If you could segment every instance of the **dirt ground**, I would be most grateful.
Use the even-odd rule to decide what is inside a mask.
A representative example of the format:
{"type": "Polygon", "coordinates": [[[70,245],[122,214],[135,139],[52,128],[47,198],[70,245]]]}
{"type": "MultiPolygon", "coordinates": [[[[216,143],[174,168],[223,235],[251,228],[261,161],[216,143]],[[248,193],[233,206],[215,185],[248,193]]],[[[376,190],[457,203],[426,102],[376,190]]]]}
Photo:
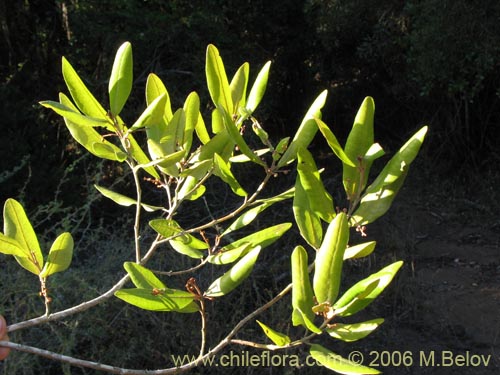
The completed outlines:
{"type": "Polygon", "coordinates": [[[385,374],[463,374],[478,375],[500,373],[500,221],[496,199],[497,192],[492,188],[484,189],[478,196],[472,197],[454,194],[453,184],[440,186],[436,182],[412,181],[409,188],[401,192],[389,215],[374,225],[374,231],[382,231],[383,240],[379,242],[377,263],[387,264],[391,258],[405,260],[405,267],[396,278],[386,296],[374,303],[376,309],[386,320],[379,331],[361,345],[354,345],[348,350],[359,350],[364,357],[364,364],[374,365],[385,374]]]}

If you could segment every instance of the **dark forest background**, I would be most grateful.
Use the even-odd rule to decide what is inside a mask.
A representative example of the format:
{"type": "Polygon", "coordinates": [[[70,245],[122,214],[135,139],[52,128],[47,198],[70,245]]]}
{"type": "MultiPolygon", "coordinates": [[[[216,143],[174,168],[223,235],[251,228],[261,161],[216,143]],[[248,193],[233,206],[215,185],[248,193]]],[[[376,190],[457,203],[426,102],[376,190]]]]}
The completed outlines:
{"type": "Polygon", "coordinates": [[[125,40],[131,41],[134,49],[135,76],[134,97],[128,105],[129,112],[136,114],[144,108],[143,89],[147,74],[154,71],[163,79],[175,101],[180,104],[191,90],[197,90],[208,104],[204,80],[204,58],[207,44],[212,43],[218,46],[231,75],[242,61],[249,61],[254,73],[268,60],[273,61],[270,84],[260,115],[267,129],[275,136],[291,135],[308,106],[319,92],[326,88],[330,93],[324,117],[342,141],[351,125],[353,116],[364,96],[372,95],[376,102],[376,123],[378,138],[386,145],[399,144],[421,125],[430,124],[431,133],[426,148],[434,166],[440,167],[440,173],[455,173],[465,167],[480,170],[492,168],[499,160],[497,145],[500,117],[500,3],[495,0],[328,0],[247,1],[223,0],[202,1],[198,0],[34,0],[14,1],[0,0],[0,130],[0,195],[2,199],[22,193],[36,205],[52,198],[54,188],[53,181],[59,181],[77,153],[61,120],[39,106],[37,101],[57,98],[58,91],[66,91],[60,70],[61,56],[66,56],[100,100],[106,99],[107,81],[116,49],[125,40]]]}
{"type": "MultiPolygon", "coordinates": [[[[500,1],[492,0],[15,0],[0,0],[0,204],[10,197],[21,200],[43,243],[53,241],[55,234],[67,229],[77,239],[72,271],[53,278],[54,309],[72,306],[107,290],[123,272],[122,264],[131,254],[130,232],[133,210],[122,209],[99,197],[92,184],[120,185],[120,192],[127,192],[126,173],[117,165],[87,155],[71,138],[61,118],[37,103],[42,100],[57,100],[59,91],[67,92],[61,73],[61,57],[65,55],[100,102],[107,102],[107,84],[115,52],[125,40],[133,44],[135,85],[122,117],[131,120],[145,109],[144,88],[148,73],[155,72],[166,85],[176,109],[191,91],[196,90],[208,115],[210,106],[204,74],[206,46],[211,42],[218,47],[230,77],[245,60],[251,65],[251,81],[267,60],[273,60],[268,87],[257,116],[274,141],[294,133],[309,105],[324,88],[330,91],[323,118],[343,144],[364,96],[373,96],[376,104],[375,123],[376,138],[390,155],[421,126],[429,125],[429,134],[407,182],[419,192],[392,207],[396,217],[382,223],[379,258],[369,260],[372,272],[392,256],[413,262],[417,241],[450,232],[442,243],[450,244],[474,226],[491,229],[498,250],[498,174],[500,130],[500,1]],[[435,217],[445,224],[448,217],[459,222],[457,227],[433,225],[435,217]]],[[[199,345],[196,335],[179,327],[199,324],[194,318],[170,314],[149,314],[112,299],[101,307],[65,321],[13,333],[15,341],[81,357],[131,367],[157,367],[164,363],[165,353],[199,345]]],[[[240,318],[240,311],[269,300],[271,291],[288,280],[289,255],[297,236],[285,236],[277,249],[265,256],[276,257],[269,268],[258,269],[254,284],[213,309],[227,320],[212,320],[213,331],[221,335],[240,318]]],[[[408,276],[379,304],[382,317],[391,315],[391,325],[376,338],[385,348],[397,337],[402,344],[413,341],[405,330],[427,313],[428,292],[408,276]]],[[[0,310],[12,323],[43,314],[36,280],[18,271],[16,263],[1,257],[0,310]]],[[[4,374],[89,374],[93,372],[14,352],[3,368],[4,374]]],[[[201,220],[207,209],[225,209],[235,203],[227,195],[209,195],[210,207],[188,209],[195,220],[201,220]]],[[[443,332],[429,330],[437,321],[434,315],[415,329],[415,343],[427,334],[432,336],[422,348],[433,347],[443,332]]],[[[320,138],[311,145],[321,167],[332,160],[320,138]]],[[[281,324],[289,312],[277,307],[265,322],[281,324]]],[[[268,221],[290,221],[291,212],[276,209],[268,221]]],[[[366,271],[365,263],[351,266],[353,281],[366,271]]],[[[158,265],[182,269],[186,264],[171,264],[159,256],[158,265]]],[[[428,264],[439,268],[445,260],[431,258],[428,264]]],[[[484,314],[475,310],[466,327],[484,314]]],[[[243,184],[258,181],[248,173],[243,184]]],[[[340,184],[332,179],[325,182],[337,189],[340,184]]],[[[434,257],[444,251],[438,242],[434,257]]],[[[498,319],[497,309],[490,309],[493,318],[498,319]]],[[[443,310],[446,304],[439,301],[437,311],[443,310]]],[[[449,264],[456,265],[457,256],[453,255],[449,264]]],[[[198,373],[218,373],[201,368],[198,373]]],[[[251,326],[246,334],[258,334],[251,326]]]]}

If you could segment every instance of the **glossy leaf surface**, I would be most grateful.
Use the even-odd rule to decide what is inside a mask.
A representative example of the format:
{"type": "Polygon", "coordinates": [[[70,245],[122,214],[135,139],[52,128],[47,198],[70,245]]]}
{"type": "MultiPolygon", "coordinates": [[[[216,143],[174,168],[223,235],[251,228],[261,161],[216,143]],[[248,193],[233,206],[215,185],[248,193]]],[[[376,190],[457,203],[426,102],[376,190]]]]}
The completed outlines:
{"type": "Polygon", "coordinates": [[[364,366],[358,363],[350,361],[318,344],[312,344],[310,350],[310,355],[323,366],[338,373],[343,374],[349,375],[354,374],[379,374],[380,372],[378,370],[364,366]]]}
{"type": "MultiPolygon", "coordinates": [[[[292,309],[300,309],[307,318],[312,321],[314,320],[314,314],[312,310],[314,303],[314,297],[308,270],[308,256],[306,250],[301,246],[297,246],[292,253],[291,258],[292,288],[292,309]]],[[[292,314],[292,321],[294,326],[300,325],[304,325],[304,321],[300,314],[292,314]]]]}
{"type": "Polygon", "coordinates": [[[108,87],[110,106],[110,111],[114,116],[118,116],[126,102],[132,90],[133,76],[132,45],[128,42],[126,42],[121,45],[116,54],[112,70],[108,87]]]}
{"type": "Polygon", "coordinates": [[[21,246],[26,256],[16,256],[15,254],[16,259],[21,266],[34,274],[39,275],[44,265],[43,257],[38,240],[31,224],[21,204],[14,199],[8,198],[4,205],[3,215],[4,219],[4,235],[13,239],[21,246]]]}
{"type": "Polygon", "coordinates": [[[384,319],[381,318],[363,322],[351,324],[335,323],[330,327],[325,330],[331,337],[347,342],[353,342],[364,338],[370,334],[381,325],[384,321],[384,319]]]}
{"type": "Polygon", "coordinates": [[[298,149],[302,148],[306,149],[313,139],[318,129],[315,118],[321,118],[321,111],[326,101],[327,95],[327,91],[325,90],[318,96],[309,109],[306,114],[287,149],[281,158],[278,163],[278,167],[281,167],[293,161],[296,157],[298,149]]]}
{"type": "Polygon", "coordinates": [[[280,346],[285,346],[289,344],[291,342],[290,337],[282,333],[276,331],[266,325],[258,320],[257,321],[257,322],[262,329],[264,333],[275,345],[280,346]]]}
{"type": "Polygon", "coordinates": [[[72,261],[74,242],[72,237],[70,233],[65,232],[58,236],[52,245],[49,252],[48,257],[42,271],[39,276],[45,278],[55,273],[64,271],[68,268],[72,261]]]}
{"type": "Polygon", "coordinates": [[[399,261],[390,265],[360,281],[353,286],[342,295],[334,305],[334,307],[338,316],[349,316],[363,309],[371,303],[390,283],[404,262],[399,261]]]}
{"type": "Polygon", "coordinates": [[[418,154],[425,137],[428,127],[424,127],[411,137],[391,159],[370,186],[366,190],[362,198],[359,206],[352,216],[353,225],[364,225],[372,222],[387,212],[391,205],[396,195],[403,184],[408,172],[410,165],[418,154]]]}
{"type": "Polygon", "coordinates": [[[211,297],[217,297],[226,295],[235,289],[250,275],[261,249],[260,247],[256,247],[249,252],[243,257],[228,271],[214,281],[209,287],[205,293],[206,296],[211,297]]]}
{"type": "Polygon", "coordinates": [[[267,87],[269,72],[271,64],[271,61],[268,61],[263,67],[258,74],[254,83],[251,89],[247,99],[246,108],[249,112],[249,113],[253,113],[256,109],[260,103],[263,97],[267,87]]]}
{"type": "Polygon", "coordinates": [[[329,225],[320,248],[316,254],[314,278],[313,279],[313,288],[318,303],[325,303],[333,304],[337,297],[339,292],[344,253],[349,239],[349,229],[347,217],[345,213],[341,212],[335,218],[329,225]]]}
{"type": "Polygon", "coordinates": [[[348,136],[344,150],[347,156],[355,165],[355,167],[343,162],[343,181],[345,190],[347,195],[350,200],[354,200],[357,195],[359,195],[366,185],[366,183],[371,165],[371,161],[364,160],[363,158],[374,142],[374,117],[375,105],[372,97],[366,97],[360,107],[355,118],[353,126],[348,136]]]}

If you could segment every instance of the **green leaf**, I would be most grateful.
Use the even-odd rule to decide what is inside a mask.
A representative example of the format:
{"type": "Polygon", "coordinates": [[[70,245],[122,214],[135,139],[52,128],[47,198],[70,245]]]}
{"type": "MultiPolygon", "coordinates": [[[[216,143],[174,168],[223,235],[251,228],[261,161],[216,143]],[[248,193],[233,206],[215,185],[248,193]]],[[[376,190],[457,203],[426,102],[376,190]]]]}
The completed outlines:
{"type": "MultiPolygon", "coordinates": [[[[147,156],[139,145],[135,139],[132,134],[128,134],[127,138],[130,146],[129,151],[134,160],[138,162],[139,164],[144,165],[150,162],[149,158],[147,156]]],[[[160,177],[158,173],[154,167],[148,167],[143,169],[153,177],[159,181],[160,177]]]]}
{"type": "Polygon", "coordinates": [[[195,131],[197,135],[198,138],[203,145],[209,142],[210,141],[210,137],[203,119],[200,113],[199,112],[198,116],[198,120],[195,127],[195,131]]]}
{"type": "Polygon", "coordinates": [[[198,239],[190,234],[184,234],[169,241],[169,243],[176,252],[186,255],[192,258],[199,259],[203,258],[204,252],[199,250],[206,249],[209,247],[207,243],[198,239]]]}
{"type": "Polygon", "coordinates": [[[244,256],[228,271],[218,278],[210,285],[205,293],[205,296],[210,297],[217,297],[226,295],[239,286],[250,274],[261,250],[260,245],[250,251],[244,256]]]}
{"type": "Polygon", "coordinates": [[[333,133],[327,125],[319,118],[315,118],[316,123],[319,129],[323,136],[326,140],[331,149],[340,160],[344,163],[352,167],[355,167],[355,165],[349,158],[345,153],[337,139],[333,133]]]}
{"type": "MultiPolygon", "coordinates": [[[[127,155],[115,146],[109,143],[97,142],[93,142],[91,146],[92,153],[99,157],[112,160],[115,160],[119,162],[123,162],[127,159],[127,155]]],[[[65,120],[68,127],[68,120],[65,120]]]]}
{"type": "Polygon", "coordinates": [[[178,223],[171,219],[154,219],[149,222],[150,227],[152,228],[159,234],[165,238],[169,238],[182,232],[183,230],[178,223]]]}
{"type": "Polygon", "coordinates": [[[184,152],[185,151],[181,150],[170,154],[164,157],[156,159],[145,164],[138,164],[133,168],[140,169],[146,169],[152,166],[157,166],[161,169],[164,169],[176,166],[176,164],[180,162],[184,157],[184,152]]]}
{"type": "Polygon", "coordinates": [[[373,131],[375,104],[371,97],[366,97],[358,110],[353,126],[348,136],[344,150],[347,157],[357,166],[353,166],[347,163],[343,163],[343,184],[349,200],[354,201],[359,195],[365,187],[372,161],[363,159],[363,158],[374,142],[374,129],[373,131]]]}
{"type": "Polygon", "coordinates": [[[42,101],[38,103],[43,106],[52,110],[66,119],[76,124],[81,126],[96,127],[108,127],[109,123],[105,120],[97,118],[86,116],[61,103],[53,101],[42,101]]]}
{"type": "MultiPolygon", "coordinates": [[[[120,148],[109,142],[92,127],[85,125],[79,125],[65,118],[64,121],[73,138],[86,149],[95,156],[106,159],[117,161],[122,161],[126,160],[127,156],[120,148]]],[[[59,94],[60,103],[77,112],[78,110],[66,95],[62,93],[59,94]]]]}
{"type": "Polygon", "coordinates": [[[207,257],[207,261],[212,264],[220,265],[232,263],[250,251],[251,245],[247,243],[239,246],[233,249],[229,250],[221,250],[215,254],[210,255],[207,257]]]}
{"type": "Polygon", "coordinates": [[[336,323],[332,326],[326,329],[326,332],[332,337],[347,342],[351,342],[359,340],[364,338],[370,334],[381,325],[384,321],[384,319],[380,318],[367,321],[361,323],[349,324],[336,323]]]}
{"type": "Polygon", "coordinates": [[[233,108],[232,96],[223,62],[218,50],[215,46],[210,44],[207,48],[206,57],[206,72],[207,84],[213,103],[217,106],[222,105],[226,112],[232,114],[233,108]]]}
{"type": "Polygon", "coordinates": [[[163,83],[159,77],[153,73],[149,73],[146,84],[146,102],[148,106],[159,96],[164,95],[166,99],[165,103],[164,112],[165,122],[169,122],[173,116],[170,98],[167,90],[163,83]]]}
{"type": "Polygon", "coordinates": [[[129,275],[132,281],[137,288],[144,289],[151,289],[155,288],[160,289],[165,289],[166,287],[154,274],[154,273],[145,267],[139,264],[132,262],[125,262],[123,266],[129,275]]]}
{"type": "Polygon", "coordinates": [[[313,358],[325,367],[341,374],[351,375],[352,374],[379,374],[380,371],[362,365],[344,358],[339,355],[334,353],[320,345],[316,344],[312,344],[310,350],[310,354],[312,358],[313,358]]]}
{"type": "Polygon", "coordinates": [[[178,192],[177,196],[179,200],[186,199],[191,200],[195,200],[203,194],[205,190],[205,186],[199,186],[200,181],[212,171],[213,165],[213,160],[205,160],[196,163],[189,168],[184,170],[181,174],[182,177],[186,177],[182,183],[178,192]]]}
{"type": "Polygon", "coordinates": [[[391,205],[396,195],[403,184],[411,164],[417,155],[424,140],[428,127],[424,127],[411,137],[391,159],[370,186],[366,190],[362,198],[359,206],[352,216],[353,225],[364,225],[372,222],[387,212],[391,205]]]}
{"type": "Polygon", "coordinates": [[[313,158],[308,150],[300,148],[297,153],[298,159],[297,169],[298,173],[297,178],[301,186],[307,197],[309,203],[308,206],[312,213],[327,222],[331,222],[335,216],[335,211],[332,198],[325,188],[321,180],[321,178],[313,158]]]}
{"type": "MultiPolygon", "coordinates": [[[[303,312],[303,315],[306,315],[309,320],[314,321],[314,314],[312,310],[314,303],[314,297],[308,270],[308,256],[306,250],[301,246],[297,246],[292,253],[291,258],[292,288],[292,305],[293,309],[298,309],[303,312]]],[[[304,324],[304,320],[297,314],[293,314],[292,319],[293,325],[295,326],[304,324]]]]}
{"type": "Polygon", "coordinates": [[[201,161],[209,159],[212,160],[215,153],[219,154],[225,161],[229,159],[232,155],[235,143],[230,136],[227,130],[224,130],[218,133],[205,144],[201,147],[198,153],[193,160],[194,162],[201,161]]]}
{"type": "Polygon", "coordinates": [[[231,190],[236,194],[240,196],[246,197],[248,194],[241,186],[234,176],[230,169],[230,164],[225,162],[218,154],[214,154],[214,164],[215,168],[214,170],[214,174],[222,179],[226,183],[230,186],[231,190]]]}
{"type": "MultiPolygon", "coordinates": [[[[119,205],[127,207],[134,206],[137,204],[137,201],[134,199],[113,191],[104,187],[97,185],[93,186],[104,196],[109,199],[110,199],[119,205]]],[[[162,207],[154,206],[143,203],[142,202],[140,206],[148,212],[152,212],[165,209],[162,207]]]]}
{"type": "Polygon", "coordinates": [[[131,92],[133,80],[133,70],[132,47],[129,42],[126,42],[121,45],[116,54],[112,70],[108,87],[110,104],[110,111],[114,116],[118,116],[126,102],[131,92]]]}
{"type": "Polygon", "coordinates": [[[364,243],[348,247],[345,252],[344,255],[344,260],[349,259],[355,259],[365,257],[372,253],[374,250],[376,245],[376,241],[372,241],[364,243]]]}
{"type": "Polygon", "coordinates": [[[26,257],[29,255],[27,252],[18,241],[12,238],[6,236],[2,233],[0,233],[0,253],[6,254],[9,255],[14,255],[20,257],[26,257]]]}
{"type": "Polygon", "coordinates": [[[66,232],[58,236],[52,245],[49,252],[48,257],[44,266],[39,276],[42,278],[45,278],[55,273],[64,271],[68,268],[72,261],[74,242],[72,237],[70,233],[66,232]]]}
{"type": "Polygon", "coordinates": [[[12,198],[10,198],[5,201],[3,214],[4,220],[4,232],[5,236],[12,238],[21,246],[26,256],[20,256],[14,255],[20,265],[27,270],[39,276],[44,264],[43,257],[38,240],[31,224],[21,204],[12,198]]]}
{"type": "Polygon", "coordinates": [[[221,248],[221,251],[226,251],[234,249],[240,247],[241,245],[248,244],[253,248],[258,247],[264,248],[270,245],[276,241],[287,231],[291,228],[292,224],[290,223],[282,223],[261,230],[247,236],[243,238],[237,240],[221,248]]]}
{"type": "Polygon", "coordinates": [[[269,72],[271,64],[271,61],[268,61],[263,67],[260,71],[250,91],[247,101],[246,108],[249,112],[250,115],[255,111],[261,101],[264,94],[266,90],[268,79],[269,72]]]}
{"type": "Polygon", "coordinates": [[[321,110],[325,104],[328,92],[325,90],[318,96],[309,109],[306,114],[287,149],[279,161],[277,166],[281,167],[293,161],[296,157],[297,152],[300,147],[306,149],[313,139],[318,129],[315,118],[321,118],[321,110]]]}
{"type": "Polygon", "coordinates": [[[280,202],[286,199],[289,199],[293,197],[293,190],[291,189],[274,197],[264,199],[254,202],[260,204],[246,211],[239,216],[220,236],[220,238],[232,232],[242,228],[246,226],[255,220],[261,212],[262,212],[266,209],[275,203],[280,202]]]}
{"type": "Polygon", "coordinates": [[[317,327],[314,323],[313,320],[308,317],[308,315],[299,308],[294,308],[292,314],[292,321],[294,325],[301,325],[308,329],[310,331],[319,335],[322,334],[322,330],[317,327]]]}
{"type": "Polygon", "coordinates": [[[135,122],[129,129],[129,133],[130,132],[146,127],[153,126],[161,122],[164,114],[164,110],[167,98],[164,93],[156,98],[151,102],[140,116],[135,122]]]}
{"type": "Polygon", "coordinates": [[[294,217],[301,235],[307,243],[317,250],[320,247],[323,236],[323,231],[320,218],[314,213],[310,206],[310,202],[308,196],[301,183],[300,178],[297,177],[294,189],[295,192],[293,202],[293,209],[294,217]]]}
{"type": "Polygon", "coordinates": [[[272,329],[263,323],[258,320],[256,320],[256,321],[262,329],[266,336],[276,345],[282,347],[287,345],[291,342],[290,338],[286,335],[282,333],[276,331],[272,329]]]}
{"type": "Polygon", "coordinates": [[[108,122],[107,129],[111,131],[114,131],[111,121],[108,120],[106,111],[92,94],[83,82],[69,62],[63,56],[62,61],[62,72],[65,82],[76,105],[81,112],[90,117],[106,120],[108,122]]]}
{"type": "Polygon", "coordinates": [[[315,271],[313,281],[313,287],[318,304],[325,303],[333,304],[338,295],[340,284],[344,253],[346,249],[349,238],[349,227],[346,213],[340,212],[329,225],[321,246],[316,255],[315,266],[315,271]]]}
{"type": "Polygon", "coordinates": [[[198,96],[195,92],[191,92],[188,96],[185,101],[183,109],[185,114],[185,124],[184,131],[182,148],[185,152],[186,158],[189,154],[191,149],[193,137],[193,132],[194,132],[200,117],[200,101],[198,96]]]}
{"type": "Polygon", "coordinates": [[[221,107],[217,107],[221,112],[223,116],[224,127],[230,136],[233,141],[237,144],[241,152],[245,155],[252,161],[260,165],[266,166],[265,164],[250,148],[245,141],[243,137],[228,113],[221,107]]]}
{"type": "Polygon", "coordinates": [[[130,304],[145,310],[156,311],[162,311],[166,312],[170,311],[177,312],[195,312],[199,310],[194,301],[194,297],[190,292],[173,289],[147,289],[136,288],[132,289],[122,289],[115,292],[116,297],[130,304]]]}
{"type": "Polygon", "coordinates": [[[362,280],[357,283],[344,293],[340,299],[333,305],[337,316],[349,316],[363,309],[371,303],[390,283],[404,262],[399,261],[390,265],[362,280]]]}
{"type": "Polygon", "coordinates": [[[246,94],[249,76],[249,64],[246,62],[242,64],[233,77],[230,84],[230,88],[233,102],[234,106],[232,113],[237,113],[238,108],[245,106],[246,102],[246,94]]]}

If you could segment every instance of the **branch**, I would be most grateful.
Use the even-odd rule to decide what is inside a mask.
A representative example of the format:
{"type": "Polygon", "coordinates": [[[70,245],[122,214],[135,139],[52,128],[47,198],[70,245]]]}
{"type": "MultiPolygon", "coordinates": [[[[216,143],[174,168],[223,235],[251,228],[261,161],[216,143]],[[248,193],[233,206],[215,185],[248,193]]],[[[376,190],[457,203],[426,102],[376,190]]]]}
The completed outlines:
{"type": "MultiPolygon", "coordinates": [[[[128,369],[102,364],[96,362],[79,359],[45,350],[29,346],[7,341],[0,341],[0,346],[7,347],[12,349],[37,355],[50,359],[70,364],[76,366],[89,368],[114,374],[133,375],[170,375],[185,372],[202,364],[210,357],[216,354],[228,345],[234,342],[232,339],[244,326],[247,323],[255,317],[269,308],[290,292],[293,284],[289,284],[278,294],[264,305],[254,311],[241,320],[229,333],[226,337],[222,340],[211,350],[202,356],[199,356],[197,359],[182,366],[164,369],[152,370],[144,370],[128,369]]],[[[234,340],[235,343],[244,343],[244,341],[234,340]]]]}

